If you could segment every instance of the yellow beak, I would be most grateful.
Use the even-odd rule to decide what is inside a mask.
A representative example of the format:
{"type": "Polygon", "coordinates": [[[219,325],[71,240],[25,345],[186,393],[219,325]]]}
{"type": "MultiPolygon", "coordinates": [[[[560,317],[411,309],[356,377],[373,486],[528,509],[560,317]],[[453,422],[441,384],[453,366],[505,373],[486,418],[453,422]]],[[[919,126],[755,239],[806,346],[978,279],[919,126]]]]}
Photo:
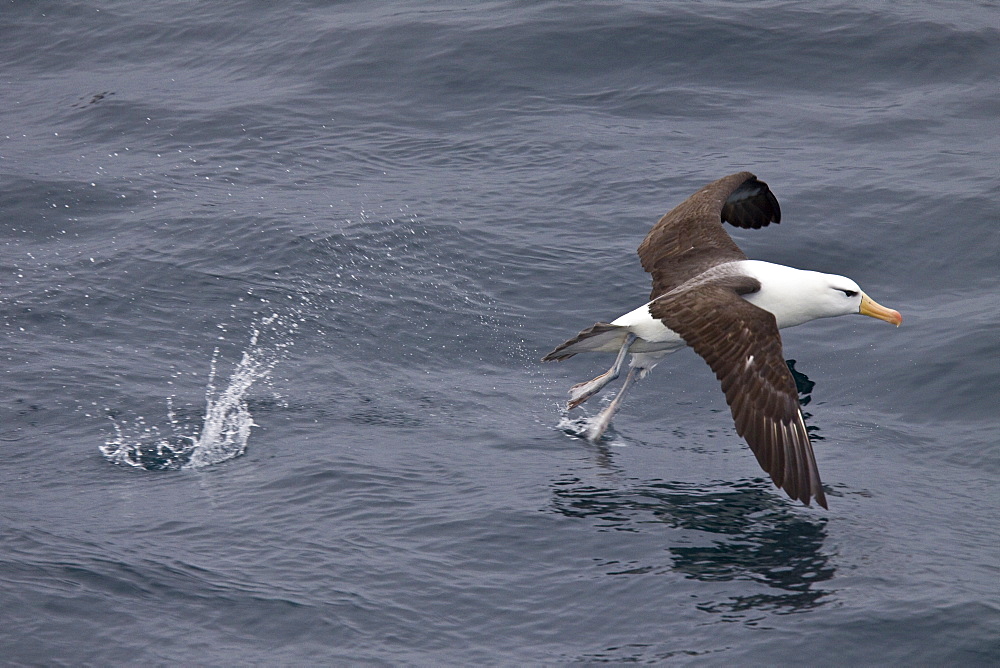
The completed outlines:
{"type": "Polygon", "coordinates": [[[860,314],[886,321],[897,326],[901,325],[902,321],[902,317],[899,312],[882,306],[869,298],[866,294],[862,293],[862,298],[859,311],[860,314]]]}

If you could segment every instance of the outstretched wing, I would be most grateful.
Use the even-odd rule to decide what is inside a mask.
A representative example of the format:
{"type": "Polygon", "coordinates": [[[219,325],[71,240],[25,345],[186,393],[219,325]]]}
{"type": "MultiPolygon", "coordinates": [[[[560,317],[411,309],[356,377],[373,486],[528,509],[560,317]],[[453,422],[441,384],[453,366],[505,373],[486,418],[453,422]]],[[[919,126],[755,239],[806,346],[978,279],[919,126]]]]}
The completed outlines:
{"type": "Polygon", "coordinates": [[[763,470],[769,473],[774,483],[790,496],[808,505],[813,497],[823,508],[827,506],[814,455],[799,404],[795,382],[784,360],[778,327],[773,315],[739,296],[760,290],[760,283],[752,277],[735,275],[709,281],[687,290],[677,290],[662,296],[650,304],[650,313],[679,335],[708,363],[721,383],[738,432],[749,444],[763,470]]]}
{"type": "Polygon", "coordinates": [[[748,172],[739,172],[713,182],[703,187],[661,218],[648,234],[637,250],[643,267],[652,277],[653,286],[650,299],[666,293],[713,266],[725,262],[748,259],[722,227],[723,220],[737,227],[756,229],[780,221],[780,207],[767,185],[748,172]]]}

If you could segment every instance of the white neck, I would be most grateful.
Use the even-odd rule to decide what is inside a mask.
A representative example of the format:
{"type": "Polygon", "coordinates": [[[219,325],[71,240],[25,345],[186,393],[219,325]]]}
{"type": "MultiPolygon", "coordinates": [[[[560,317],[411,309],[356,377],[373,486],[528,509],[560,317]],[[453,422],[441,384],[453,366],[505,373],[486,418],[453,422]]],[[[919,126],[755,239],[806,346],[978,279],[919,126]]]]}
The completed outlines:
{"type": "Polygon", "coordinates": [[[817,300],[816,295],[822,295],[828,288],[828,275],[817,272],[799,269],[757,260],[740,261],[741,271],[754,277],[761,282],[761,290],[744,296],[747,301],[774,314],[779,328],[793,327],[819,318],[843,315],[842,311],[832,312],[822,300],[817,300]]]}

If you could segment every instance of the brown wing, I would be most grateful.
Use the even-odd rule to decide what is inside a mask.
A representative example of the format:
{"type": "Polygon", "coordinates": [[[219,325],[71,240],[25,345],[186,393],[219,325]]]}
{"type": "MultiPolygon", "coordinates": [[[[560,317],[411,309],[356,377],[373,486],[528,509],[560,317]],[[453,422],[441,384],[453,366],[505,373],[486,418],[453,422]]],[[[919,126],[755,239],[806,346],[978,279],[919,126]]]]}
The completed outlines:
{"type": "Polygon", "coordinates": [[[721,383],[739,434],[746,439],[763,470],[769,473],[774,483],[790,496],[808,505],[813,497],[823,508],[827,506],[814,455],[799,404],[794,380],[784,361],[778,327],[774,315],[742,299],[740,295],[760,290],[760,285],[753,277],[731,276],[702,284],[690,290],[679,290],[663,296],[650,305],[650,314],[678,334],[708,363],[721,383]]]}
{"type": "Polygon", "coordinates": [[[723,262],[748,259],[720,224],[725,221],[735,226],[755,229],[780,221],[780,207],[767,185],[748,172],[739,172],[706,185],[660,219],[648,234],[638,249],[643,268],[652,275],[653,285],[650,300],[662,295],[709,268],[723,262]]]}

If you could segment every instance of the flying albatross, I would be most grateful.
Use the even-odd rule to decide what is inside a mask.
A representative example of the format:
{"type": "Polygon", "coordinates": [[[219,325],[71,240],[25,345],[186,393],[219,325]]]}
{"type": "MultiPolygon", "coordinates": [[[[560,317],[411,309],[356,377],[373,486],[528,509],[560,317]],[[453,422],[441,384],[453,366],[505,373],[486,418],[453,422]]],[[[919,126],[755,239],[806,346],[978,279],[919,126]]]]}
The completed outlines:
{"type": "Polygon", "coordinates": [[[791,497],[809,506],[811,499],[828,508],[799,401],[795,382],[784,360],[779,330],[820,318],[861,313],[900,326],[902,315],[873,301],[849,278],[748,259],[723,228],[722,223],[755,230],[780,221],[780,206],[767,185],[748,172],[735,173],[708,184],[661,218],[637,249],[643,267],[652,277],[651,301],[609,323],[598,322],[546,355],[542,361],[563,360],[582,352],[618,352],[610,370],[570,389],[569,410],[577,407],[618,377],[627,356],[631,356],[627,376],[615,399],[590,423],[586,437],[595,443],[606,430],[629,388],[667,355],[688,345],[707,362],[721,383],[739,435],[746,439],[763,470],[791,497]]]}

